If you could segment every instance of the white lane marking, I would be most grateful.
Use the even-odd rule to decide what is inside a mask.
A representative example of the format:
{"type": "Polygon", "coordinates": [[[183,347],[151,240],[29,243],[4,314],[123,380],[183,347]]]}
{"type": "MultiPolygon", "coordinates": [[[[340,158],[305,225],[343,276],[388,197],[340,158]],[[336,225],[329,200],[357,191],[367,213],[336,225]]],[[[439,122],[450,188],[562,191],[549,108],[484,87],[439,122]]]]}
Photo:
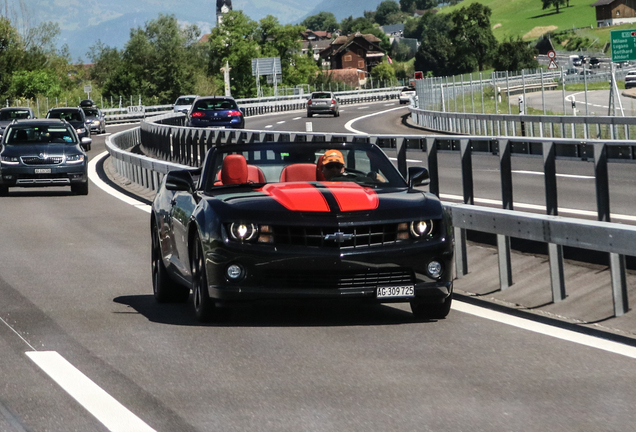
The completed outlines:
{"type": "Polygon", "coordinates": [[[387,103],[389,104],[384,104],[384,106],[393,106],[396,104],[394,103],[387,103]]]}
{"type": "Polygon", "coordinates": [[[274,126],[272,125],[269,125],[265,126],[265,129],[271,128],[274,126]]]}
{"type": "Polygon", "coordinates": [[[541,323],[528,319],[521,318],[455,300],[452,304],[452,309],[469,314],[526,330],[556,338],[598,349],[632,358],[636,359],[636,348],[631,346],[580,333],[541,323]]]}
{"type": "Polygon", "coordinates": [[[365,106],[357,108],[359,110],[363,110],[371,108],[367,106],[365,106]]]}
{"type": "Polygon", "coordinates": [[[356,129],[352,127],[352,124],[359,120],[367,118],[373,116],[384,114],[388,112],[394,111],[395,110],[402,109],[404,108],[400,106],[400,107],[390,109],[370,114],[359,117],[356,118],[351,120],[345,124],[345,129],[346,129],[354,133],[365,135],[369,135],[367,133],[357,130],[356,129]]]}
{"type": "MultiPolygon", "coordinates": [[[[558,211],[560,215],[569,214],[596,218],[599,214],[595,211],[572,209],[559,207],[558,211]]],[[[522,209],[535,210],[545,212],[546,208],[545,206],[532,204],[520,203],[514,202],[514,209],[522,209]]],[[[636,222],[636,216],[610,213],[610,218],[614,221],[622,220],[623,221],[636,222]]],[[[500,207],[502,206],[502,201],[482,198],[474,198],[474,202],[477,203],[492,205],[500,207]]],[[[444,199],[463,202],[463,197],[458,195],[444,194],[440,194],[439,198],[444,199]]]]}
{"type": "MultiPolygon", "coordinates": [[[[593,176],[580,175],[562,174],[556,174],[557,177],[569,178],[580,179],[590,179],[594,180],[596,178],[593,176]]],[[[544,175],[544,173],[540,172],[531,171],[517,170],[513,170],[512,173],[531,175],[545,176],[544,175]]]]}
{"type": "Polygon", "coordinates": [[[110,432],[157,432],[106,392],[55,351],[32,352],[26,352],[27,356],[72,397],[106,427],[110,432]]]}
{"type": "Polygon", "coordinates": [[[297,117],[293,118],[293,120],[299,120],[303,118],[304,117],[297,117]]]}
{"type": "Polygon", "coordinates": [[[151,207],[116,190],[105,183],[98,176],[96,169],[97,163],[110,154],[107,152],[103,152],[95,157],[89,162],[88,173],[90,180],[101,189],[107,193],[124,202],[148,213],[151,213],[151,207]]]}
{"type": "Polygon", "coordinates": [[[277,122],[277,124],[283,124],[287,122],[285,121],[281,121],[277,122]]]}

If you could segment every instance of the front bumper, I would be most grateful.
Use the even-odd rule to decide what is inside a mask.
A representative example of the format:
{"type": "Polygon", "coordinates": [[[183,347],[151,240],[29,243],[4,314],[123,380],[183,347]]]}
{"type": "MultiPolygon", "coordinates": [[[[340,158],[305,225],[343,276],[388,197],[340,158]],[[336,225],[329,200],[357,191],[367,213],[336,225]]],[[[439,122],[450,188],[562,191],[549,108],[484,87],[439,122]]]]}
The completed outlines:
{"type": "Polygon", "coordinates": [[[77,183],[84,183],[88,180],[87,169],[85,165],[71,166],[42,167],[24,166],[8,166],[3,164],[0,168],[0,185],[13,187],[65,186],[77,183]],[[36,173],[35,169],[50,169],[50,173],[36,173]]]}
{"type": "Polygon", "coordinates": [[[336,248],[331,250],[289,247],[285,248],[256,245],[252,247],[232,247],[235,245],[217,245],[207,251],[206,258],[210,298],[223,302],[269,299],[352,299],[377,303],[404,302],[416,300],[431,303],[440,303],[452,293],[452,275],[453,255],[451,242],[445,240],[423,246],[369,248],[365,251],[345,252],[336,248]],[[377,288],[387,286],[414,286],[415,297],[405,297],[377,298],[377,288]],[[440,262],[444,270],[440,278],[432,278],[427,271],[428,263],[433,260],[440,262]],[[233,281],[227,275],[227,268],[232,265],[239,265],[243,272],[242,277],[233,281]]]}

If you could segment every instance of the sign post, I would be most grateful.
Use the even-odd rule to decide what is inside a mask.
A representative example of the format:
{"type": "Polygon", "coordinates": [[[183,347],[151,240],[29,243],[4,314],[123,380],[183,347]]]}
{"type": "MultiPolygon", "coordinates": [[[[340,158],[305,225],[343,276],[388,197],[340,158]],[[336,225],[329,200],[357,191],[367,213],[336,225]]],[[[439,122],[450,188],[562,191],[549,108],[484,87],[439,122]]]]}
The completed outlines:
{"type": "Polygon", "coordinates": [[[90,99],[90,93],[92,90],[92,85],[90,84],[88,84],[84,86],[84,90],[87,94],[87,99],[90,99]]]}

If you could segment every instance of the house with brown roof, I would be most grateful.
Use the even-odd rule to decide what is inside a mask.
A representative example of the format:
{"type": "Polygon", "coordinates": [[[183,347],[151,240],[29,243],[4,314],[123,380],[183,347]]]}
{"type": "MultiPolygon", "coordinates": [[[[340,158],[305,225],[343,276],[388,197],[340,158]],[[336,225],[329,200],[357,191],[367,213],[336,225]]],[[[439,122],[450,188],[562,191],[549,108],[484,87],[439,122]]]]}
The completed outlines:
{"type": "Polygon", "coordinates": [[[332,40],[331,39],[332,37],[332,33],[327,31],[313,31],[308,29],[308,30],[301,32],[301,36],[304,41],[332,40]]]}
{"type": "Polygon", "coordinates": [[[370,74],[373,67],[381,63],[385,55],[384,51],[380,47],[380,39],[371,34],[364,35],[358,32],[352,35],[337,37],[327,48],[320,52],[320,56],[328,62],[331,69],[354,69],[358,71],[360,81],[365,80],[370,74]]]}
{"type": "Polygon", "coordinates": [[[609,26],[636,22],[636,0],[599,0],[590,6],[596,7],[596,18],[598,27],[609,26]]]}

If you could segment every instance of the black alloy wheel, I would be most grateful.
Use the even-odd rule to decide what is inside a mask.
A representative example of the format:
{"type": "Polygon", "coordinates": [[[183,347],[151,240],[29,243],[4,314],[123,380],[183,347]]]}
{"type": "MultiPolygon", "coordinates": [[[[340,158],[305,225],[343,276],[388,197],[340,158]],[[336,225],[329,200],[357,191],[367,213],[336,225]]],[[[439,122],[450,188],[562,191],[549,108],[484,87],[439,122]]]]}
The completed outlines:
{"type": "Polygon", "coordinates": [[[205,258],[201,242],[197,234],[193,240],[193,250],[191,255],[192,291],[193,297],[193,305],[196,317],[199,322],[216,322],[225,321],[228,317],[227,310],[216,306],[215,302],[209,297],[207,273],[205,263],[205,258]]]}

